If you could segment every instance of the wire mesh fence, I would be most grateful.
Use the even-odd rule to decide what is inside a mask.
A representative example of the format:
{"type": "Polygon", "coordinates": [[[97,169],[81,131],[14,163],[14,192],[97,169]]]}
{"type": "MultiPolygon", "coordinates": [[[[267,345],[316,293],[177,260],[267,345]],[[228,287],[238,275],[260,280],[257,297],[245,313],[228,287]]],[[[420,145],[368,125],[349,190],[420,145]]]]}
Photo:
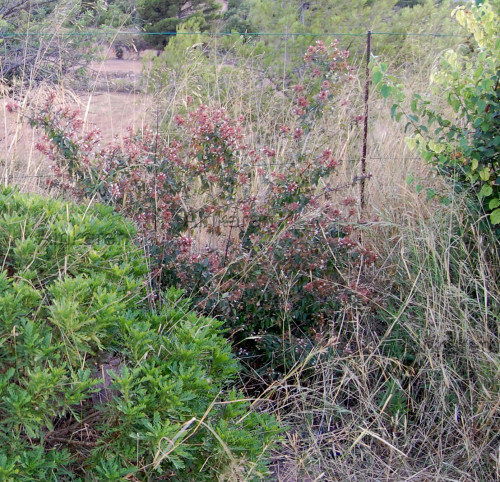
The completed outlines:
{"type": "MultiPolygon", "coordinates": [[[[140,33],[117,30],[80,32],[59,30],[52,32],[0,32],[1,75],[3,79],[2,128],[3,159],[1,177],[4,183],[40,184],[53,177],[50,161],[36,150],[41,133],[32,131],[28,124],[29,112],[38,109],[48,90],[56,90],[61,103],[80,110],[85,130],[100,127],[105,142],[127,135],[127,127],[137,131],[148,125],[158,126],[166,136],[175,136],[175,115],[186,112],[186,98],[194,98],[198,103],[216,104],[225,108],[235,117],[245,117],[248,140],[257,150],[271,145],[278,149],[277,157],[264,160],[260,166],[272,170],[289,168],[289,160],[278,157],[284,142],[280,135],[283,125],[291,124],[299,95],[293,87],[314,80],[304,67],[304,56],[311,44],[335,42],[341,52],[349,51],[348,61],[353,67],[351,84],[335,90],[335,98],[316,120],[308,149],[329,148],[337,160],[346,159],[342,163],[346,180],[359,176],[362,186],[369,173],[376,176],[382,162],[418,162],[418,158],[410,153],[402,141],[404,133],[397,139],[390,134],[400,128],[390,124],[389,106],[373,92],[367,60],[372,56],[385,62],[409,89],[424,87],[437,58],[446,50],[467,41],[464,35],[438,32],[328,32],[321,33],[275,32],[158,32],[140,33]],[[159,50],[148,48],[149,37],[165,38],[166,48],[159,50]]],[[[362,187],[361,204],[367,204],[362,187]]]]}

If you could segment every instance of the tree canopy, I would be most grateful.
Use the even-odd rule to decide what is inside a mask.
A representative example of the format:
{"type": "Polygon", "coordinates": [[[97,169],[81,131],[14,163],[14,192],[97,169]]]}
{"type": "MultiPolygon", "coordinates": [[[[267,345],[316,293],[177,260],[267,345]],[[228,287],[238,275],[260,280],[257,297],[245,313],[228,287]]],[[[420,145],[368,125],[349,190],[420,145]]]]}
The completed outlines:
{"type": "MultiPolygon", "coordinates": [[[[179,23],[191,17],[195,16],[200,18],[203,27],[209,24],[215,17],[220,8],[220,4],[213,0],[192,0],[190,3],[183,0],[139,0],[137,4],[137,9],[140,17],[143,23],[144,30],[148,33],[167,32],[175,32],[179,23]]],[[[155,36],[147,40],[150,44],[158,47],[165,46],[170,36],[166,35],[164,36],[155,36]]]]}

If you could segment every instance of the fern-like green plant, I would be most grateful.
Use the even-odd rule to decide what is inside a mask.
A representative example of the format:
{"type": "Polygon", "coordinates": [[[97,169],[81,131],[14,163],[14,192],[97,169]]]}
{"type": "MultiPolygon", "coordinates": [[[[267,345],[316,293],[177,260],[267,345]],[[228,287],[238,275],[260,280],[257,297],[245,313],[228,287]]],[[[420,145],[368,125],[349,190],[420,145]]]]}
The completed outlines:
{"type": "Polygon", "coordinates": [[[109,208],[97,205],[89,208],[22,194],[7,188],[0,192],[0,443],[0,480],[123,480],[132,473],[139,480],[153,480],[167,476],[177,480],[212,480],[232,467],[256,477],[266,473],[263,450],[278,429],[273,418],[248,413],[249,408],[231,388],[231,381],[238,372],[238,366],[220,332],[221,321],[197,316],[179,290],[168,291],[152,305],[146,290],[146,264],[140,250],[132,243],[133,227],[109,208]]]}

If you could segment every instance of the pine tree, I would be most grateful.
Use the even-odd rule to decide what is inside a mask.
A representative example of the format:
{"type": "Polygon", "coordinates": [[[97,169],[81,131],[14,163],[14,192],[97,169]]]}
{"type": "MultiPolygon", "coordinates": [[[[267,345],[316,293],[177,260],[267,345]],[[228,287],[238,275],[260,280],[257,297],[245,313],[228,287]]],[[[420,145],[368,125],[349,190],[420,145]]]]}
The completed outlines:
{"type": "MultiPolygon", "coordinates": [[[[209,25],[216,15],[220,8],[220,4],[214,0],[191,0],[189,3],[184,0],[138,0],[137,9],[144,26],[145,31],[149,33],[158,32],[175,32],[178,24],[185,20],[194,16],[199,17],[203,28],[207,29],[209,25]]],[[[168,43],[169,35],[148,37],[148,43],[157,47],[163,47],[168,43]]]]}

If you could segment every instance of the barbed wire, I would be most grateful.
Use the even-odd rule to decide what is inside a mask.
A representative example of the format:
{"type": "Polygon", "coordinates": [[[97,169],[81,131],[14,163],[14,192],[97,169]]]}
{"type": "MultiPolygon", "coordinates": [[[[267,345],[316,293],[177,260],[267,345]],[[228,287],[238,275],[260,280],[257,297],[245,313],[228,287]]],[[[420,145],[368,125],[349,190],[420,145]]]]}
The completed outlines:
{"type": "Polygon", "coordinates": [[[30,179],[36,179],[53,178],[60,177],[54,174],[38,175],[14,175],[6,174],[8,175],[2,174],[0,178],[1,179],[8,182],[15,180],[30,179]]]}
{"type": "MultiPolygon", "coordinates": [[[[292,37],[296,36],[311,37],[366,37],[369,32],[326,32],[320,33],[298,32],[203,32],[199,31],[187,32],[184,31],[180,32],[169,31],[161,32],[141,32],[119,31],[97,31],[95,32],[62,32],[58,33],[52,32],[0,32],[0,39],[4,39],[20,37],[68,37],[75,36],[82,37],[129,36],[172,36],[193,35],[216,36],[273,37],[292,37]]],[[[465,38],[470,37],[470,34],[452,34],[436,32],[371,32],[371,35],[388,36],[435,37],[452,37],[465,38]]]]}
{"type": "Polygon", "coordinates": [[[420,157],[370,157],[367,159],[372,160],[403,160],[401,161],[408,160],[422,160],[422,158],[420,157]]]}
{"type": "MultiPolygon", "coordinates": [[[[3,174],[1,174],[0,179],[9,182],[14,180],[33,179],[41,179],[58,178],[65,177],[55,174],[33,175],[4,174],[3,174]]],[[[399,160],[403,161],[408,160],[421,160],[421,157],[369,157],[368,160],[399,160]]],[[[291,163],[265,163],[261,164],[253,164],[249,167],[288,167],[295,164],[291,163]]],[[[336,162],[342,163],[351,162],[356,162],[361,160],[359,159],[341,159],[336,162]]]]}

